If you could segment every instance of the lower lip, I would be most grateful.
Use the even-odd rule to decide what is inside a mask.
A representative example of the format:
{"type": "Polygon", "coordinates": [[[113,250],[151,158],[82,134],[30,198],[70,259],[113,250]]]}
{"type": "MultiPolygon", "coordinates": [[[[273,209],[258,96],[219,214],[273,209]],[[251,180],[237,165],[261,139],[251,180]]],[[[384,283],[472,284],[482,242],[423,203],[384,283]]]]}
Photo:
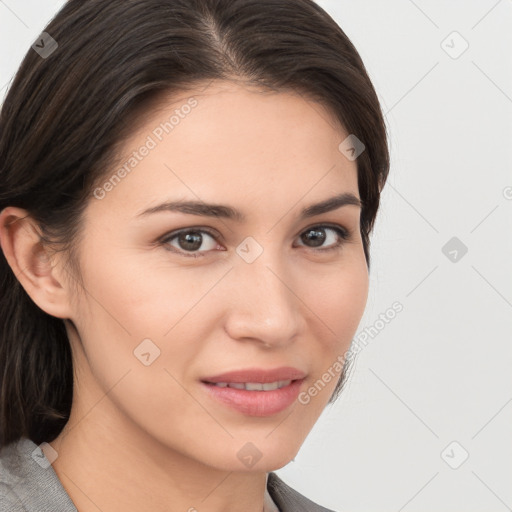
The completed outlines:
{"type": "Polygon", "coordinates": [[[285,410],[297,399],[303,379],[293,381],[287,386],[275,390],[265,391],[253,391],[243,390],[227,387],[218,387],[213,384],[201,383],[213,398],[231,407],[246,415],[253,416],[268,416],[276,414],[285,410]]]}

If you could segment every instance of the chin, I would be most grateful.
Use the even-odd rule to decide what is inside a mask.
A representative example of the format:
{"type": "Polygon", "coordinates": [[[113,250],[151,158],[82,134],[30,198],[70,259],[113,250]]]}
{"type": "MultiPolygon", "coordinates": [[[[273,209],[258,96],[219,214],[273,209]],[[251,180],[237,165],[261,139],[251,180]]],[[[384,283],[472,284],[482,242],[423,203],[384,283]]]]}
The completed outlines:
{"type": "Polygon", "coordinates": [[[303,439],[291,440],[289,438],[285,441],[282,437],[277,437],[273,440],[264,438],[260,441],[256,440],[243,442],[239,440],[235,441],[236,448],[233,456],[225,458],[227,450],[222,452],[222,456],[224,469],[231,471],[246,472],[270,472],[284,467],[294,459],[303,443],[303,439]]]}
{"type": "Polygon", "coordinates": [[[286,443],[281,435],[272,440],[273,434],[265,439],[269,432],[268,429],[263,436],[257,437],[236,436],[228,439],[211,438],[209,444],[202,442],[185,451],[181,451],[181,455],[190,460],[194,460],[206,466],[222,471],[244,473],[253,472],[257,473],[274,471],[283,467],[294,459],[302,444],[303,439],[286,439],[286,443]]]}

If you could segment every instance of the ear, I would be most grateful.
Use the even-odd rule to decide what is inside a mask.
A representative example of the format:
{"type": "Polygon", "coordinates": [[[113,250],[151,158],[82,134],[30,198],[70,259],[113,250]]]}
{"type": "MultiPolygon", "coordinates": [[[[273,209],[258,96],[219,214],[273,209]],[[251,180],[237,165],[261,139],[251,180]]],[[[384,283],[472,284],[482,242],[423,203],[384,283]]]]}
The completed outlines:
{"type": "Polygon", "coordinates": [[[70,318],[71,313],[68,284],[69,280],[64,279],[66,271],[58,266],[56,256],[52,259],[49,252],[41,242],[39,226],[26,210],[15,207],[6,207],[0,213],[0,245],[7,261],[16,277],[35,304],[48,314],[60,318],[70,318]]]}

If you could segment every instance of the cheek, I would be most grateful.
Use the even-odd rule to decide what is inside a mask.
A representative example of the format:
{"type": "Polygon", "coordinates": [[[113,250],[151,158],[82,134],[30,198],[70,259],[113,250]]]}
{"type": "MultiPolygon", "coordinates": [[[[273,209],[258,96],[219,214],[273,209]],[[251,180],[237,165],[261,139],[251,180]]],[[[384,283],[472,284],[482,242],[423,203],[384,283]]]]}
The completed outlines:
{"type": "MultiPolygon", "coordinates": [[[[190,320],[195,314],[194,306],[218,278],[211,276],[203,280],[189,282],[190,273],[155,268],[146,270],[141,261],[129,264],[121,258],[115,260],[106,260],[101,264],[91,261],[84,272],[85,298],[80,304],[77,326],[82,339],[84,358],[78,364],[88,372],[88,382],[98,382],[96,402],[106,391],[117,409],[140,424],[150,428],[163,420],[169,426],[173,420],[173,410],[179,409],[183,415],[198,415],[197,404],[184,392],[179,383],[183,381],[183,375],[199,351],[202,338],[195,332],[190,320]],[[167,275],[169,280],[161,279],[167,275]]],[[[113,414],[115,409],[109,409],[106,414],[113,414]]]]}
{"type": "Polygon", "coordinates": [[[302,296],[307,298],[306,302],[308,306],[316,315],[316,324],[323,324],[324,334],[323,339],[330,341],[336,349],[340,349],[349,344],[358,326],[365,309],[368,295],[369,283],[368,271],[365,261],[359,258],[347,259],[340,262],[323,270],[321,274],[317,274],[304,281],[302,288],[302,296]]]}
{"type": "Polygon", "coordinates": [[[354,260],[349,263],[339,265],[334,272],[332,269],[303,287],[302,296],[308,297],[307,305],[313,312],[308,320],[314,343],[308,346],[309,355],[308,360],[313,362],[312,375],[304,391],[299,397],[299,402],[303,408],[304,414],[316,421],[325,407],[345,369],[344,365],[347,352],[363,315],[367,300],[369,283],[366,261],[354,260]]]}
{"type": "Polygon", "coordinates": [[[114,257],[91,261],[85,273],[86,286],[91,292],[86,300],[96,309],[99,307],[108,311],[107,322],[116,324],[130,333],[132,337],[151,337],[162,338],[176,325],[183,321],[188,322],[189,314],[194,312],[195,307],[208,293],[211,288],[221,279],[226,269],[212,266],[197,267],[168,263],[160,257],[156,258],[148,252],[142,252],[136,256],[132,255],[124,257],[120,252],[114,257]]]}
{"type": "Polygon", "coordinates": [[[128,380],[138,382],[139,387],[127,395],[134,397],[152,396],[152,400],[157,400],[155,389],[165,389],[172,380],[166,369],[180,381],[208,339],[203,332],[214,309],[209,293],[221,279],[225,272],[225,268],[205,266],[204,270],[159,264],[148,266],[146,254],[139,258],[104,258],[102,262],[90,261],[84,268],[85,304],[80,306],[78,328],[83,341],[88,364],[104,389],[108,389],[129,370],[128,380]],[[144,366],[144,359],[151,364],[144,366]]]}

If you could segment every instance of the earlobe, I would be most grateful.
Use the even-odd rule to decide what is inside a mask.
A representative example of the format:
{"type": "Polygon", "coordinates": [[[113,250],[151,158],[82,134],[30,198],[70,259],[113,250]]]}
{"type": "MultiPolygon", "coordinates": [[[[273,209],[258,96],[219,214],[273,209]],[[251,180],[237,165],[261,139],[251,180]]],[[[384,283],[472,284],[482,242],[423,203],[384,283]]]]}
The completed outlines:
{"type": "Polygon", "coordinates": [[[26,210],[15,207],[8,207],[0,212],[0,245],[6,259],[14,274],[29,296],[42,310],[51,315],[60,318],[69,318],[70,314],[68,291],[62,272],[51,258],[48,249],[41,243],[39,226],[26,210]]]}

